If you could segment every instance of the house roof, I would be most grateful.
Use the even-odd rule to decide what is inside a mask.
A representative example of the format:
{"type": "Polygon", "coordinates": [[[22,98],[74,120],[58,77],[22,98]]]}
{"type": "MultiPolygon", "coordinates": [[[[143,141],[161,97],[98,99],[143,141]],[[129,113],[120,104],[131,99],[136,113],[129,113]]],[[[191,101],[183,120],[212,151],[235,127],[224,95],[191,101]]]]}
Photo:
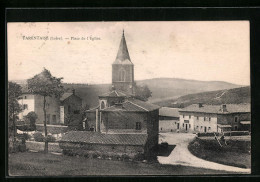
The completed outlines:
{"type": "Polygon", "coordinates": [[[159,106],[145,102],[140,100],[134,99],[128,99],[122,103],[106,108],[101,111],[107,112],[116,111],[139,112],[149,112],[160,108],[159,106]]]}
{"type": "Polygon", "coordinates": [[[74,94],[72,93],[65,93],[61,96],[60,101],[63,101],[72,95],[74,94]]]}
{"type": "Polygon", "coordinates": [[[115,90],[112,91],[101,95],[98,97],[125,97],[134,96],[127,93],[121,91],[115,90]]]}
{"type": "Polygon", "coordinates": [[[161,107],[159,110],[159,115],[162,116],[175,117],[179,117],[179,110],[181,109],[177,108],[173,108],[165,107],[161,107]]]}
{"type": "Polygon", "coordinates": [[[60,142],[76,142],[94,144],[101,144],[112,145],[110,144],[119,145],[145,145],[147,140],[147,134],[106,134],[97,132],[83,131],[70,131],[64,135],[61,139],[60,142]]]}
{"type": "Polygon", "coordinates": [[[221,109],[221,105],[204,105],[201,107],[199,107],[199,104],[193,104],[185,108],[178,110],[181,112],[191,112],[208,113],[222,114],[239,113],[246,113],[250,112],[250,104],[226,104],[226,110],[228,111],[223,112],[221,109]]]}
{"type": "Polygon", "coordinates": [[[133,63],[131,61],[128,50],[124,34],[124,30],[123,32],[119,48],[116,59],[113,64],[124,64],[133,65],[133,63]]]}

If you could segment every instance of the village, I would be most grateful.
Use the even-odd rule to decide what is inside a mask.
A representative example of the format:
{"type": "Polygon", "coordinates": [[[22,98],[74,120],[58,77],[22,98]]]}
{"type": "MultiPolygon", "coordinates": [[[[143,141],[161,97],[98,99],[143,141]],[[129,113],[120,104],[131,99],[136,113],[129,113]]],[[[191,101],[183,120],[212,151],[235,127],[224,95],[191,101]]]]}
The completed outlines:
{"type": "MultiPolygon", "coordinates": [[[[53,76],[45,67],[42,72],[27,80],[27,84],[21,88],[17,98],[13,98],[21,108],[15,111],[10,115],[8,123],[9,149],[9,171],[10,175],[91,175],[131,175],[164,174],[169,175],[188,174],[179,170],[187,171],[191,174],[211,174],[250,173],[251,166],[251,103],[224,103],[216,105],[205,103],[194,103],[184,107],[168,107],[149,102],[148,96],[142,93],[135,81],[134,61],[132,62],[128,49],[125,35],[123,30],[116,58],[112,64],[112,82],[109,90],[104,90],[103,94],[98,96],[98,104],[94,107],[86,107],[87,101],[83,103],[83,99],[74,88],[64,90],[61,86],[59,78],[53,76]],[[17,152],[21,154],[21,158],[34,155],[35,164],[29,163],[35,167],[40,163],[45,164],[42,158],[36,155],[46,156],[50,160],[54,161],[45,165],[46,170],[29,173],[26,168],[21,170],[15,167],[18,161],[17,152]],[[73,161],[86,161],[83,165],[83,170],[67,172],[61,171],[52,171],[55,167],[55,161],[60,159],[69,162],[73,168],[77,165],[73,161]],[[90,165],[91,161],[100,161],[100,168],[105,168],[107,164],[111,170],[106,171],[101,169],[98,173],[96,166],[90,165]],[[114,171],[112,166],[119,165],[122,170],[114,171]],[[137,172],[142,168],[141,173],[137,172]],[[55,80],[52,84],[50,80],[55,80]]],[[[14,82],[9,87],[9,91],[12,85],[16,87],[14,82]]]]}

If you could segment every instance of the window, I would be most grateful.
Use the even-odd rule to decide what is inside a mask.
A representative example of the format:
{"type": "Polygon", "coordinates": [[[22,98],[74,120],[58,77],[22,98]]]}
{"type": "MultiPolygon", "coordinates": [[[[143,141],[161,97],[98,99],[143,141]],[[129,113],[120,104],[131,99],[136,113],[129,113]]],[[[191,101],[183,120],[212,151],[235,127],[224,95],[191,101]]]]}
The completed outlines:
{"type": "Polygon", "coordinates": [[[105,104],[103,100],[101,103],[101,109],[104,109],[105,108],[105,104]]]}
{"type": "Polygon", "coordinates": [[[125,70],[120,70],[119,73],[119,81],[125,81],[125,70]]]}
{"type": "Polygon", "coordinates": [[[69,104],[68,109],[68,113],[72,112],[71,111],[71,106],[69,104]]]}
{"type": "Polygon", "coordinates": [[[50,114],[47,114],[47,124],[50,124],[50,114]]]}
{"type": "Polygon", "coordinates": [[[189,115],[189,120],[191,117],[191,115],[189,115]]]}
{"type": "Polygon", "coordinates": [[[74,114],[80,114],[80,111],[78,110],[74,110],[74,114]]]}
{"type": "Polygon", "coordinates": [[[204,121],[206,121],[206,117],[204,117],[204,121]]]}
{"type": "Polygon", "coordinates": [[[176,125],[176,122],[175,123],[176,125]]]}
{"type": "Polygon", "coordinates": [[[235,122],[238,122],[238,117],[236,115],[235,120],[235,122]]]}
{"type": "Polygon", "coordinates": [[[211,117],[209,117],[209,121],[211,121],[211,117]]]}
{"type": "Polygon", "coordinates": [[[55,123],[56,123],[56,115],[53,115],[52,118],[52,122],[55,123]]]}
{"type": "Polygon", "coordinates": [[[189,128],[191,128],[191,124],[189,124],[189,128]]]}
{"type": "Polygon", "coordinates": [[[23,109],[28,109],[28,105],[26,104],[24,104],[23,107],[23,109]]]}
{"type": "Polygon", "coordinates": [[[184,114],[183,117],[184,119],[184,114]]]}
{"type": "Polygon", "coordinates": [[[24,96],[24,99],[27,99],[27,96],[24,96]]]}
{"type": "Polygon", "coordinates": [[[136,122],[136,130],[141,130],[141,122],[136,122]]]}
{"type": "Polygon", "coordinates": [[[238,130],[238,128],[239,127],[235,126],[235,130],[238,130]]]}
{"type": "Polygon", "coordinates": [[[183,126],[184,128],[184,124],[183,122],[183,126]]]}
{"type": "Polygon", "coordinates": [[[201,126],[201,130],[203,127],[204,126],[201,126]]]}
{"type": "Polygon", "coordinates": [[[161,129],[162,131],[162,128],[161,129]]]}
{"type": "Polygon", "coordinates": [[[197,116],[197,120],[199,120],[199,116],[197,116]]]}
{"type": "Polygon", "coordinates": [[[212,130],[211,129],[211,127],[208,127],[208,131],[212,130]]]}
{"type": "Polygon", "coordinates": [[[197,130],[199,127],[200,126],[196,126],[197,130]]]}

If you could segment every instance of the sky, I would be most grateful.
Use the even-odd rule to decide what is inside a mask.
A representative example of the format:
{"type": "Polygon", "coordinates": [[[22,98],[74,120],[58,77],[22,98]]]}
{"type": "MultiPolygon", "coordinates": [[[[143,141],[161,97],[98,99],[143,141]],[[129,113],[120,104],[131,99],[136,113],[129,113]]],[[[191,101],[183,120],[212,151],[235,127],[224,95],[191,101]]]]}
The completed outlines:
{"type": "Polygon", "coordinates": [[[7,30],[8,62],[8,80],[15,80],[28,79],[41,72],[45,66],[55,77],[64,77],[63,82],[70,83],[86,83],[90,84],[111,83],[112,79],[112,64],[116,57],[122,35],[123,28],[131,60],[135,67],[135,80],[139,80],[163,77],[172,78],[178,78],[208,81],[223,81],[243,85],[250,85],[250,48],[249,21],[159,21],[157,22],[48,22],[26,23],[8,23],[7,30]],[[32,36],[36,36],[37,40],[31,40],[32,36]],[[56,36],[62,40],[55,40],[56,36]]]}

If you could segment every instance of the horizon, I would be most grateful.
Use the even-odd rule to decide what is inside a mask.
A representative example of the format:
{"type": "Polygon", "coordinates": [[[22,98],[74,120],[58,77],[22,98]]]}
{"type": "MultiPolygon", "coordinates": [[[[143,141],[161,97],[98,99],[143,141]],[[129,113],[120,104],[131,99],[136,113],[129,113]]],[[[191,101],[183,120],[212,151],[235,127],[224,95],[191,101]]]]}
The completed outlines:
{"type": "Polygon", "coordinates": [[[92,84],[110,84],[112,81],[112,64],[116,57],[122,35],[122,30],[125,30],[126,41],[131,60],[135,66],[135,81],[160,78],[171,78],[202,81],[218,81],[230,83],[238,85],[250,85],[250,68],[249,25],[249,21],[186,21],[173,21],[171,22],[54,22],[20,23],[8,23],[7,29],[8,41],[8,79],[12,80],[27,79],[41,72],[44,66],[56,77],[63,77],[65,83],[92,84]],[[40,40],[30,40],[30,36],[40,36],[40,40]],[[81,37],[88,40],[79,40],[81,37]]]}

